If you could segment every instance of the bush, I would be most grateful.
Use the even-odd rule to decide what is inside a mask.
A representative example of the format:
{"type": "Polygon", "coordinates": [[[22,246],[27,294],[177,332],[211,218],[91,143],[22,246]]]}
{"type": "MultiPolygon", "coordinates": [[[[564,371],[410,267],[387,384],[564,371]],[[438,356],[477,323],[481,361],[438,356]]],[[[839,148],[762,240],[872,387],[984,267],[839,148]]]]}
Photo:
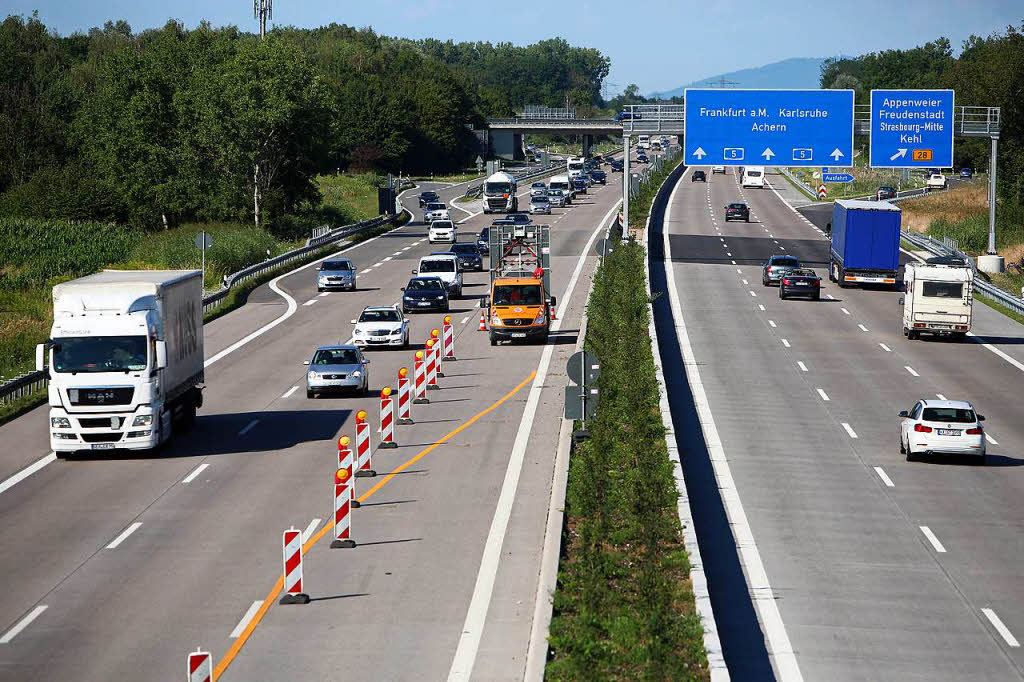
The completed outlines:
{"type": "MultiPolygon", "coordinates": [[[[933,220],[928,229],[928,234],[936,238],[949,237],[957,240],[962,250],[969,253],[981,253],[987,250],[989,218],[987,212],[969,216],[957,221],[950,221],[944,218],[933,220]]],[[[1024,205],[1005,202],[997,203],[996,227],[996,244],[998,250],[1024,243],[1024,205]]]]}

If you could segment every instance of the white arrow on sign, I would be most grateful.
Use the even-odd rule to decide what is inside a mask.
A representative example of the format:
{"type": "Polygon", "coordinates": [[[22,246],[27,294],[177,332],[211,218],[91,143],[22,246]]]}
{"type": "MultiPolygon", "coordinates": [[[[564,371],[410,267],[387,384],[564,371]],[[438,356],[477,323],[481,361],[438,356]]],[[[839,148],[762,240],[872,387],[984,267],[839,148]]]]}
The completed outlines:
{"type": "Polygon", "coordinates": [[[898,152],[889,157],[891,161],[893,161],[899,158],[905,157],[908,150],[907,148],[898,148],[898,152]]]}
{"type": "Polygon", "coordinates": [[[761,155],[765,157],[768,161],[769,160],[776,154],[768,147],[763,151],[761,155]]]}
{"type": "Polygon", "coordinates": [[[702,159],[706,154],[706,152],[700,147],[699,147],[693,152],[693,156],[699,159],[702,159]]]}
{"type": "Polygon", "coordinates": [[[833,157],[837,162],[840,158],[844,156],[844,155],[837,147],[829,156],[833,157]]]}

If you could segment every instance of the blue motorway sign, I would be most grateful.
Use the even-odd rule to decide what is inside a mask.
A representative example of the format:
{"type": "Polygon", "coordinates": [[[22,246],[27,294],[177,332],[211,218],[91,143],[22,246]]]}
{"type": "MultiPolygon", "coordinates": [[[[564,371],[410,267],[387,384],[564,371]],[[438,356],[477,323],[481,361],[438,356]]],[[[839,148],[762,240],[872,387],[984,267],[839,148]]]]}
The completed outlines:
{"type": "Polygon", "coordinates": [[[899,168],[930,167],[942,168],[953,166],[954,108],[954,90],[871,90],[870,166],[874,167],[899,168]]]}
{"type": "Polygon", "coordinates": [[[841,166],[852,165],[854,113],[854,94],[852,90],[753,90],[731,89],[686,89],[684,132],[685,163],[692,165],[820,166],[825,163],[841,166]]]}
{"type": "Polygon", "coordinates": [[[847,183],[852,182],[856,179],[854,176],[848,173],[826,173],[828,172],[822,174],[822,182],[829,183],[847,183]]]}

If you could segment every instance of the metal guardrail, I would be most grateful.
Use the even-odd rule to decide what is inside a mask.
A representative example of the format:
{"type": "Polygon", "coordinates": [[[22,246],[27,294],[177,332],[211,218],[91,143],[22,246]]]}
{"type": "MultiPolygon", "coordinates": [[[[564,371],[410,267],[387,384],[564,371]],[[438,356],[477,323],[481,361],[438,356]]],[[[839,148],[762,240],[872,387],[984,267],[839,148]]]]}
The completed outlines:
{"type": "MultiPolygon", "coordinates": [[[[565,161],[561,162],[552,162],[526,173],[510,173],[518,182],[549,174],[558,170],[566,167],[565,161]]],[[[483,182],[479,183],[481,184],[469,186],[464,194],[464,198],[477,198],[482,194],[483,182]]]]}
{"type": "MultiPolygon", "coordinates": [[[[937,256],[952,256],[961,258],[970,263],[977,274],[978,270],[975,261],[957,248],[956,242],[952,239],[948,244],[926,235],[901,231],[901,238],[937,256]]],[[[1019,314],[1024,315],[1024,299],[1017,298],[993,285],[982,278],[978,277],[975,280],[975,287],[976,291],[987,298],[995,301],[1019,314]]]]}

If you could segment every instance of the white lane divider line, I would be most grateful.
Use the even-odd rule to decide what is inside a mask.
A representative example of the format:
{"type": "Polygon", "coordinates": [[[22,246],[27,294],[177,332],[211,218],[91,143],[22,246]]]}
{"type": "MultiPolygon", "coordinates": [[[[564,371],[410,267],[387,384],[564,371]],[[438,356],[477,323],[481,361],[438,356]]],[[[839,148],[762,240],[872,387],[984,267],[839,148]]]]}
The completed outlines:
{"type": "Polygon", "coordinates": [[[789,348],[791,347],[790,342],[786,339],[784,338],[780,340],[784,346],[784,347],[789,348]]]}
{"type": "Polygon", "coordinates": [[[411,246],[407,246],[400,250],[403,252],[408,250],[412,248],[411,246]]]}
{"type": "Polygon", "coordinates": [[[186,484],[190,483],[194,480],[206,469],[210,466],[209,463],[203,463],[198,466],[187,476],[182,480],[182,483],[186,484]]]}
{"type": "Polygon", "coordinates": [[[738,274],[742,274],[742,270],[739,268],[737,268],[736,271],[738,274]]]}
{"type": "Polygon", "coordinates": [[[378,262],[371,266],[372,267],[378,267],[382,265],[383,263],[383,261],[379,262],[378,262]]]}
{"type": "Polygon", "coordinates": [[[830,300],[836,300],[834,296],[830,294],[827,294],[826,297],[830,300]]]}
{"type": "Polygon", "coordinates": [[[304,545],[317,529],[322,522],[322,518],[313,518],[304,530],[302,534],[302,541],[304,545]]]}
{"type": "Polygon", "coordinates": [[[942,394],[936,394],[936,397],[941,400],[946,400],[947,398],[942,394]]]}
{"type": "Polygon", "coordinates": [[[886,473],[881,467],[875,466],[874,470],[879,477],[887,487],[895,487],[894,483],[886,473]]]}
{"type": "MultiPolygon", "coordinates": [[[[732,260],[731,263],[732,265],[736,265],[737,264],[735,260],[732,260]]],[[[729,255],[731,255],[730,253],[729,255]]]]}
{"type": "Polygon", "coordinates": [[[820,388],[816,388],[816,390],[819,395],[822,399],[822,400],[827,402],[831,400],[830,399],[826,392],[822,389],[820,388]]]}
{"type": "Polygon", "coordinates": [[[919,373],[910,366],[905,366],[905,368],[911,375],[915,377],[920,377],[919,373]]]}
{"type": "Polygon", "coordinates": [[[945,548],[928,526],[918,526],[933,547],[936,552],[945,554],[946,550],[945,548]]]}
{"type": "Polygon", "coordinates": [[[768,320],[768,324],[773,328],[777,328],[777,327],[776,323],[772,320],[768,320]]]}
{"type": "Polygon", "coordinates": [[[796,363],[802,372],[808,372],[808,368],[806,366],[803,361],[797,361],[797,363],[796,363]]]}
{"type": "Polygon", "coordinates": [[[32,464],[4,480],[0,485],[0,493],[4,492],[18,483],[56,460],[56,456],[54,452],[50,452],[49,454],[41,458],[32,464]]]}
{"type": "Polygon", "coordinates": [[[869,329],[864,325],[860,323],[859,322],[858,327],[864,332],[869,332],[869,329]]]}
{"type": "Polygon", "coordinates": [[[856,433],[848,423],[841,423],[842,426],[846,431],[851,438],[856,439],[858,438],[856,433]]]}
{"type": "Polygon", "coordinates": [[[302,305],[306,306],[310,306],[317,302],[318,298],[314,298],[314,299],[309,300],[302,305]]]}
{"type": "Polygon", "coordinates": [[[323,292],[319,294],[320,299],[321,298],[324,298],[329,296],[331,292],[323,292]]]}
{"type": "Polygon", "coordinates": [[[392,260],[393,256],[389,256],[389,257],[384,258],[382,262],[387,262],[391,260],[392,260]]]}
{"type": "Polygon", "coordinates": [[[767,310],[766,309],[764,305],[762,304],[758,304],[758,308],[763,312],[767,310]]]}
{"type": "Polygon", "coordinates": [[[283,395],[282,393],[281,399],[285,399],[291,396],[300,388],[296,385],[287,390],[283,395]]]}
{"type": "Polygon", "coordinates": [[[731,258],[732,256],[731,252],[727,252],[726,256],[731,258]]]}
{"type": "Polygon", "coordinates": [[[460,321],[460,324],[465,324],[469,321],[470,317],[468,316],[467,316],[460,321]]]}
{"type": "Polygon", "coordinates": [[[253,602],[234,629],[230,634],[230,638],[235,639],[241,635],[245,630],[249,623],[263,604],[263,600],[258,600],[253,602]]]}
{"type": "Polygon", "coordinates": [[[391,255],[393,256],[391,257],[400,256],[402,252],[402,251],[400,250],[401,251],[397,251],[391,255]]]}
{"type": "Polygon", "coordinates": [[[982,612],[1008,645],[1015,648],[1020,646],[1019,642],[1001,620],[997,614],[991,608],[981,608],[982,612]]]}
{"type": "Polygon", "coordinates": [[[134,522],[128,526],[125,530],[106,546],[106,549],[115,549],[120,545],[142,525],[142,522],[134,522]]]}
{"type": "Polygon", "coordinates": [[[998,445],[998,441],[997,441],[986,432],[985,433],[985,437],[987,441],[991,444],[996,445],[998,445]]]}
{"type": "Polygon", "coordinates": [[[258,419],[254,419],[237,433],[238,437],[243,436],[246,434],[258,424],[260,420],[258,419]]]}
{"type": "Polygon", "coordinates": [[[851,314],[845,307],[841,308],[841,309],[844,314],[849,315],[851,314]]]}
{"type": "Polygon", "coordinates": [[[749,283],[747,279],[742,279],[742,281],[744,285],[748,285],[749,283]]]}
{"type": "Polygon", "coordinates": [[[46,605],[39,605],[3,635],[0,639],[0,644],[8,644],[40,615],[49,607],[46,605]]]}
{"type": "Polygon", "coordinates": [[[889,352],[893,352],[892,349],[885,344],[883,343],[879,343],[879,345],[884,351],[889,352]]]}
{"type": "Polygon", "coordinates": [[[749,293],[750,293],[752,297],[756,297],[758,295],[752,290],[751,289],[749,293]]]}

